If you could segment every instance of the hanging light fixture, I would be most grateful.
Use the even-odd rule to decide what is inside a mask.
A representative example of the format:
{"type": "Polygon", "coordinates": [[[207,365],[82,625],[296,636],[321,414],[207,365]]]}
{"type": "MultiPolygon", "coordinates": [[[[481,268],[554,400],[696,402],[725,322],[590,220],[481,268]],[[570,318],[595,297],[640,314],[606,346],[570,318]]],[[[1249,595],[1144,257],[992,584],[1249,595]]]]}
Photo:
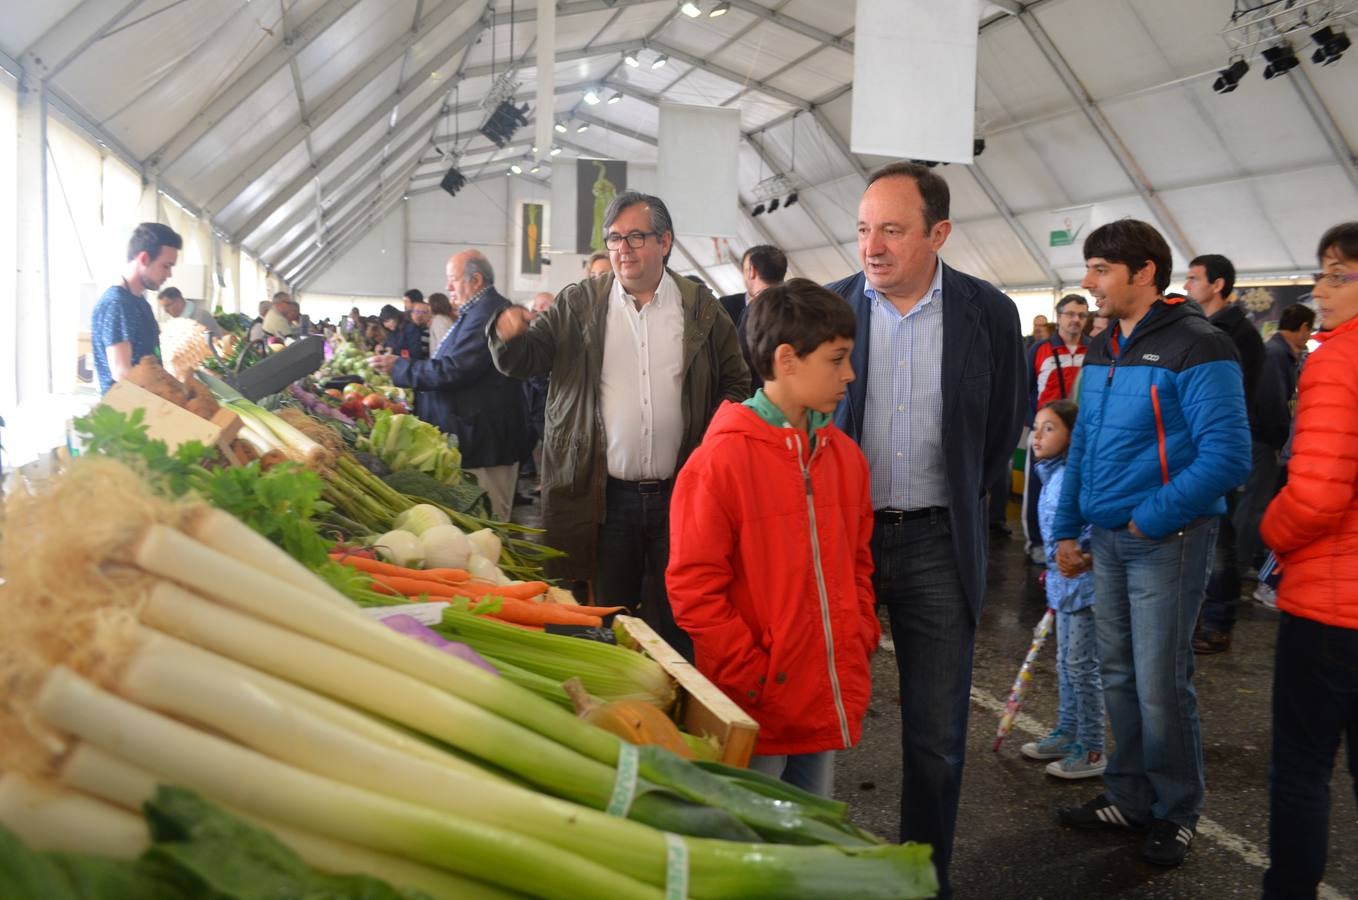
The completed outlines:
{"type": "Polygon", "coordinates": [[[640,64],[638,57],[638,51],[632,50],[624,51],[623,61],[626,65],[632,68],[637,68],[640,64]]]}
{"type": "Polygon", "coordinates": [[[664,66],[668,60],[668,56],[665,54],[660,54],[655,61],[651,64],[651,69],[658,69],[664,66]]]}
{"type": "Polygon", "coordinates": [[[623,95],[619,92],[616,92],[608,98],[607,103],[610,104],[615,104],[619,102],[623,99],[623,95]]]}
{"type": "Polygon", "coordinates": [[[726,13],[730,11],[730,2],[719,2],[708,14],[708,18],[716,18],[726,14],[726,13]]]}
{"type": "Polygon", "coordinates": [[[557,121],[554,126],[554,130],[559,133],[567,133],[567,128],[566,124],[560,121],[557,121]]]}
{"type": "Polygon", "coordinates": [[[589,130],[589,122],[581,122],[576,128],[576,133],[583,133],[589,130]]]}
{"type": "Polygon", "coordinates": [[[766,208],[763,203],[758,203],[751,211],[751,216],[756,217],[763,214],[766,208]]]}
{"type": "Polygon", "coordinates": [[[512,163],[509,170],[513,175],[520,175],[523,171],[521,166],[517,163],[512,163]]]}
{"type": "Polygon", "coordinates": [[[702,11],[696,0],[685,0],[680,5],[680,11],[686,16],[690,18],[696,18],[702,15],[702,11]]]}
{"type": "Polygon", "coordinates": [[[583,100],[590,105],[597,105],[602,101],[596,89],[591,88],[586,90],[583,96],[583,100]]]}
{"type": "Polygon", "coordinates": [[[557,146],[553,146],[549,152],[549,156],[554,156],[558,155],[562,152],[562,148],[557,146]]]}
{"type": "Polygon", "coordinates": [[[536,164],[530,168],[529,172],[533,174],[538,174],[541,170],[541,166],[536,164]]]}

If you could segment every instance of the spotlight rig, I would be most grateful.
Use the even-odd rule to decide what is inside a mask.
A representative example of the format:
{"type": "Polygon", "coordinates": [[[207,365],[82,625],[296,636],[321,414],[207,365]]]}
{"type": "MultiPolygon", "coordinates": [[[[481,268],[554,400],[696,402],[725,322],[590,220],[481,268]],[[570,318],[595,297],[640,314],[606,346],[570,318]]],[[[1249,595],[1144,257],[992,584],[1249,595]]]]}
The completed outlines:
{"type": "Polygon", "coordinates": [[[451,196],[455,196],[459,190],[463,188],[467,182],[465,175],[461,172],[455,163],[445,175],[440,183],[440,187],[444,190],[451,196]]]}
{"type": "Polygon", "coordinates": [[[1220,33],[1231,50],[1227,67],[1218,71],[1212,86],[1215,92],[1224,94],[1233,92],[1250,68],[1248,59],[1259,51],[1265,62],[1263,77],[1268,80],[1287,74],[1300,63],[1293,44],[1308,34],[1317,47],[1310,57],[1313,65],[1326,66],[1338,61],[1352,44],[1343,27],[1344,21],[1358,15],[1358,0],[1234,0],[1234,9],[1227,25],[1220,33]]]}
{"type": "Polygon", "coordinates": [[[766,212],[771,213],[781,208],[788,208],[798,201],[797,187],[787,175],[779,173],[764,179],[755,185],[753,191],[757,202],[750,212],[751,216],[759,216],[766,212]]]}
{"type": "Polygon", "coordinates": [[[527,124],[528,104],[520,106],[513,103],[513,98],[520,85],[514,78],[515,72],[511,70],[504,73],[498,78],[482,103],[482,107],[492,109],[486,120],[477,131],[497,146],[502,148],[510,142],[515,131],[527,124]]]}

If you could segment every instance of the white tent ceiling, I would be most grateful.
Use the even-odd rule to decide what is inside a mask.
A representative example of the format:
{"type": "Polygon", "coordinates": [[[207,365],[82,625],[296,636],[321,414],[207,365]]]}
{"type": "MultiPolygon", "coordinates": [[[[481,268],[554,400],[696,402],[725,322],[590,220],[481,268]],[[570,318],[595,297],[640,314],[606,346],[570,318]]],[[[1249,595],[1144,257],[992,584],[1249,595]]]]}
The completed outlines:
{"type": "MultiPolygon", "coordinates": [[[[436,190],[455,140],[468,178],[503,177],[506,161],[530,153],[531,125],[502,151],[475,133],[485,115],[480,102],[513,60],[521,103],[534,97],[535,4],[526,0],[20,0],[6,4],[0,64],[31,83],[43,81],[56,108],[290,282],[305,284],[377,224],[406,195],[436,190]]],[[[952,187],[955,230],[947,249],[953,263],[1009,287],[1078,281],[1079,269],[1052,269],[1043,250],[1050,210],[1093,203],[1099,216],[1133,215],[1157,222],[1174,245],[1177,269],[1194,253],[1224,252],[1246,273],[1292,273],[1310,268],[1315,240],[1324,227],[1358,213],[1358,92],[1353,90],[1358,54],[1325,68],[1305,61],[1285,77],[1264,81],[1258,64],[1233,94],[1215,95],[1210,85],[1228,52],[1220,33],[1232,14],[1232,0],[999,0],[981,3],[977,123],[988,147],[974,165],[939,168],[952,187]]],[[[788,250],[796,271],[824,278],[853,266],[854,213],[865,173],[883,160],[849,154],[854,8],[848,0],[733,0],[722,18],[687,18],[673,0],[559,0],[553,116],[592,126],[564,136],[562,160],[583,154],[654,163],[659,101],[738,106],[742,116],[741,201],[749,209],[760,178],[782,171],[800,188],[798,205],[744,223],[744,242],[773,241],[788,250]],[[624,95],[620,102],[587,106],[581,97],[589,86],[624,95]],[[624,66],[622,52],[641,49],[641,67],[624,66]]]]}

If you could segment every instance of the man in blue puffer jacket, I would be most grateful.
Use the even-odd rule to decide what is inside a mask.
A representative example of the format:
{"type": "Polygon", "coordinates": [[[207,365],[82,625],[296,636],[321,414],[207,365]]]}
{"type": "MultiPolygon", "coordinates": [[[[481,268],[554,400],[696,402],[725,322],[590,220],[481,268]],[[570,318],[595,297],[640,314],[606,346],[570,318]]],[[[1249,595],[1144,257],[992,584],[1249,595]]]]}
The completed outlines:
{"type": "Polygon", "coordinates": [[[1225,494],[1243,482],[1250,472],[1251,448],[1241,372],[1231,340],[1196,312],[1162,296],[1170,280],[1171,253],[1162,236],[1147,223],[1125,218],[1094,230],[1083,245],[1088,271],[1082,284],[1114,324],[1090,343],[1083,369],[1079,416],[1071,444],[1060,506],[1052,526],[1062,570],[1078,571],[1081,558],[1077,537],[1084,522],[1092,523],[1097,628],[1107,711],[1116,743],[1104,776],[1105,792],[1083,807],[1061,811],[1062,824],[1074,827],[1150,830],[1142,857],[1166,867],[1181,864],[1192,841],[1205,790],[1199,719],[1194,688],[1191,640],[1203,598],[1225,494]]]}

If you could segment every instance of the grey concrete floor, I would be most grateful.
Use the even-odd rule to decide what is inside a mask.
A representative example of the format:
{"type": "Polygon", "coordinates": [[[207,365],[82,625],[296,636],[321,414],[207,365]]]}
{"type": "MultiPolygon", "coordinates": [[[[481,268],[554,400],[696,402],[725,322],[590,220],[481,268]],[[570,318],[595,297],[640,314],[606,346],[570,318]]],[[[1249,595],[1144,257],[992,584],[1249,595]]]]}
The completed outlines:
{"type": "MultiPolygon", "coordinates": [[[[1271,673],[1277,614],[1243,600],[1231,651],[1198,659],[1197,684],[1206,760],[1207,796],[1203,822],[1185,865],[1168,871],[1140,861],[1141,836],[1130,834],[1071,832],[1056,824],[1057,808],[1082,804],[1101,791],[1101,780],[1064,781],[1045,775],[1041,764],[1020,756],[1019,745],[1047,732],[1056,720],[1057,696],[1053,639],[1044,647],[1023,705],[1023,716],[997,754],[991,751],[1000,712],[1046,603],[1035,579],[1037,568],[1026,562],[1020,538],[993,540],[986,601],[978,634],[966,766],[952,870],[958,898],[1201,898],[1258,897],[1266,864],[1271,673]]],[[[874,693],[860,747],[838,754],[835,795],[849,804],[857,823],[890,839],[897,839],[900,779],[898,681],[890,648],[874,658],[874,693]]],[[[1332,785],[1331,842],[1323,898],[1358,897],[1358,820],[1352,779],[1345,768],[1342,748],[1332,785]]]]}

